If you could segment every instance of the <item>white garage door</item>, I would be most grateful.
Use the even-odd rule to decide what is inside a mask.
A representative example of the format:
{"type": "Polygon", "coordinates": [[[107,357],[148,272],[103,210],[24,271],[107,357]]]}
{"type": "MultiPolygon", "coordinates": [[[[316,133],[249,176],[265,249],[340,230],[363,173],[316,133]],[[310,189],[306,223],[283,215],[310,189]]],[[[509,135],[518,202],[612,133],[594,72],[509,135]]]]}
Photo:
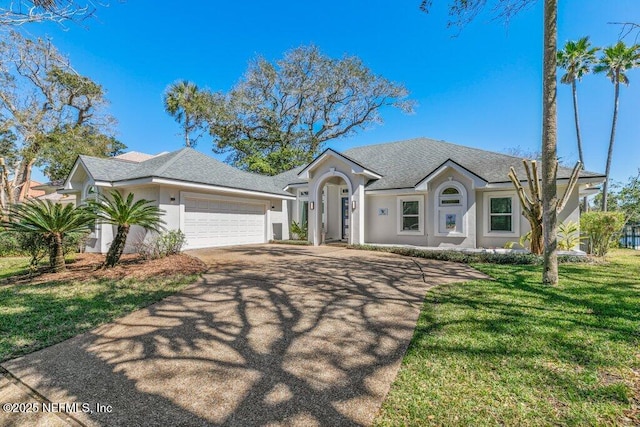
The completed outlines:
{"type": "Polygon", "coordinates": [[[196,248],[261,243],[265,243],[265,205],[252,203],[234,202],[223,200],[188,197],[185,199],[185,211],[184,232],[187,239],[187,246],[192,249],[196,248]]]}

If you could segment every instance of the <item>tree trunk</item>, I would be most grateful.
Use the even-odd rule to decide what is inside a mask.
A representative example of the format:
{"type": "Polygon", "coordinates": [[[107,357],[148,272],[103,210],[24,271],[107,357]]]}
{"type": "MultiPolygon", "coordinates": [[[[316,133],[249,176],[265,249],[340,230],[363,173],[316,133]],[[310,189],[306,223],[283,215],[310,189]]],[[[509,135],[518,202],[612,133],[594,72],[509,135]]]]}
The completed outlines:
{"type": "Polygon", "coordinates": [[[20,161],[20,162],[16,170],[16,173],[11,186],[11,193],[9,196],[9,200],[10,204],[22,202],[28,193],[28,188],[30,181],[32,168],[35,161],[24,159],[20,161]]]}
{"type": "Polygon", "coordinates": [[[545,0],[544,7],[544,44],[543,77],[542,170],[543,227],[544,249],[543,284],[556,285],[558,281],[557,250],[557,190],[556,186],[557,166],[557,83],[556,79],[557,57],[557,0],[545,0]]]}
{"type": "Polygon", "coordinates": [[[532,223],[530,245],[531,253],[538,255],[543,254],[544,247],[543,240],[543,227],[541,222],[538,222],[534,227],[532,223]]]}
{"type": "Polygon", "coordinates": [[[65,263],[63,247],[63,239],[61,233],[55,233],[51,238],[49,255],[50,259],[50,266],[54,272],[58,272],[66,270],[65,263]]]}
{"type": "Polygon", "coordinates": [[[130,226],[128,225],[122,225],[118,227],[116,235],[113,240],[106,256],[105,265],[107,267],[114,267],[119,261],[121,257],[125,247],[126,241],[130,226]]]}
{"type": "Polygon", "coordinates": [[[605,172],[605,180],[603,188],[602,211],[607,211],[608,207],[608,193],[610,170],[614,145],[619,101],[619,77],[616,72],[614,87],[615,85],[614,94],[614,108],[610,138],[605,172]]]}
{"type": "MultiPolygon", "coordinates": [[[[581,135],[581,131],[579,121],[579,113],[577,91],[577,86],[575,78],[572,82],[572,91],[574,114],[574,118],[576,133],[579,159],[582,164],[584,169],[585,162],[584,161],[582,144],[581,135]]],[[[587,195],[583,199],[583,212],[588,211],[588,204],[587,195]]]]}

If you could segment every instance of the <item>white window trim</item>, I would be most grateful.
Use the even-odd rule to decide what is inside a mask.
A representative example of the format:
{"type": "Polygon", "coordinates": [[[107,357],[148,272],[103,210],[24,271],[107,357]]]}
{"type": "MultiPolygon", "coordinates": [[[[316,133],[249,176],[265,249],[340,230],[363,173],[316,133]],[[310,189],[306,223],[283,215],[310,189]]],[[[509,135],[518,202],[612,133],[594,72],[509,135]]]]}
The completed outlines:
{"type": "MultiPolygon", "coordinates": [[[[467,223],[468,219],[467,194],[466,188],[460,182],[451,180],[452,181],[447,180],[438,186],[434,192],[435,199],[434,204],[434,235],[441,237],[468,237],[468,230],[467,223]],[[462,232],[439,232],[440,225],[439,222],[441,212],[445,214],[450,213],[462,215],[461,222],[462,232]],[[459,192],[460,204],[452,205],[446,205],[440,206],[441,195],[442,191],[449,187],[455,187],[459,192]]],[[[445,198],[449,198],[449,196],[445,196],[445,198]]]]}
{"type": "Polygon", "coordinates": [[[418,235],[422,236],[425,232],[424,221],[424,196],[420,195],[421,196],[397,196],[397,235],[418,235]],[[419,209],[418,210],[419,225],[419,229],[414,231],[410,230],[403,230],[402,227],[403,222],[402,207],[403,202],[410,202],[412,201],[417,201],[419,209]]]}
{"type": "Polygon", "coordinates": [[[483,211],[484,217],[483,222],[484,224],[483,237],[520,237],[520,204],[516,192],[498,191],[496,192],[487,192],[483,193],[483,211]],[[512,225],[513,229],[511,232],[501,231],[490,231],[490,198],[506,198],[508,197],[512,199],[512,225]]]}

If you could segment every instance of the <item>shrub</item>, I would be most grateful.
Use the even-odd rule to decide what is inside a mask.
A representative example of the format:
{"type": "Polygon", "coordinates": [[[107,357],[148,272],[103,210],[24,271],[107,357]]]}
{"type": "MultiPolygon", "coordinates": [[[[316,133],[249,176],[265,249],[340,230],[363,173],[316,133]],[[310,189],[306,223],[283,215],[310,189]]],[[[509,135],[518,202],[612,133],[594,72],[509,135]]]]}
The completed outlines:
{"type": "Polygon", "coordinates": [[[29,267],[32,272],[36,270],[38,265],[42,260],[49,253],[51,245],[51,237],[45,237],[42,233],[33,232],[22,232],[17,234],[17,238],[22,252],[30,257],[30,262],[29,267]]]}
{"type": "Polygon", "coordinates": [[[296,223],[298,222],[293,221],[290,227],[290,232],[294,235],[296,236],[297,240],[307,240],[308,238],[308,225],[306,222],[301,224],[296,223]]]}
{"type": "Polygon", "coordinates": [[[89,234],[88,232],[82,232],[80,233],[70,233],[65,235],[63,243],[63,252],[65,256],[73,253],[82,252],[87,238],[89,234]]]}
{"type": "Polygon", "coordinates": [[[186,237],[181,230],[172,230],[155,236],[148,241],[139,243],[136,248],[137,252],[145,259],[156,259],[175,254],[180,253],[186,242],[186,237]]]}
{"type": "Polygon", "coordinates": [[[24,255],[24,251],[20,248],[20,244],[18,240],[18,234],[13,232],[2,232],[0,235],[0,257],[15,256],[24,255]]]}
{"type": "MultiPolygon", "coordinates": [[[[543,261],[542,256],[524,252],[495,253],[491,252],[478,252],[468,253],[459,251],[447,250],[424,250],[415,248],[397,247],[391,247],[367,245],[349,245],[348,248],[353,249],[367,250],[392,253],[405,256],[444,261],[463,263],[486,263],[501,264],[524,265],[541,265],[543,261]]],[[[566,255],[558,257],[558,262],[562,263],[571,262],[587,262],[591,261],[588,257],[582,256],[570,256],[566,255]]]]}
{"type": "Polygon", "coordinates": [[[570,221],[566,223],[561,223],[558,227],[558,246],[560,250],[568,251],[579,245],[582,239],[579,233],[579,227],[577,222],[570,221]]]}
{"type": "Polygon", "coordinates": [[[583,213],[580,220],[580,226],[587,239],[587,252],[599,256],[605,256],[608,251],[617,240],[625,222],[624,214],[621,212],[600,212],[596,211],[583,213]]]}
{"type": "Polygon", "coordinates": [[[181,252],[186,243],[186,237],[181,230],[172,230],[161,234],[157,239],[160,252],[164,256],[177,254],[181,252]]]}

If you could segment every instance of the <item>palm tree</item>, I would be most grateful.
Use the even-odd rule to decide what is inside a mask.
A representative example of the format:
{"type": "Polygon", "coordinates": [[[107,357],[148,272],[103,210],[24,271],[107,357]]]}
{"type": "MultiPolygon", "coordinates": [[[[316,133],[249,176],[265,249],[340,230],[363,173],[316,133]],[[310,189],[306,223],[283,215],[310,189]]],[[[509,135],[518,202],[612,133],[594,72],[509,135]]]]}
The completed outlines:
{"type": "MultiPolygon", "coordinates": [[[[562,84],[571,84],[573,101],[574,117],[576,131],[579,160],[584,165],[584,160],[579,120],[577,90],[577,82],[581,80],[584,76],[590,73],[592,65],[597,61],[596,53],[601,49],[592,47],[588,37],[584,37],[576,41],[567,41],[563,50],[558,51],[558,66],[564,69],[565,73],[560,80],[562,84]]],[[[587,199],[585,196],[584,201],[584,208],[586,211],[587,205],[587,199]]]]}
{"type": "Polygon", "coordinates": [[[181,80],[174,83],[167,88],[164,95],[164,103],[166,112],[173,116],[177,122],[181,124],[186,147],[194,147],[201,134],[193,138],[191,136],[193,132],[201,129],[204,123],[204,116],[206,95],[194,84],[185,80],[181,80]]]}
{"type": "Polygon", "coordinates": [[[605,73],[614,85],[614,106],[612,124],[606,164],[605,174],[606,178],[603,187],[602,211],[607,211],[608,189],[610,170],[614,145],[619,103],[619,91],[620,83],[627,85],[630,83],[626,73],[629,70],[640,66],[640,45],[636,44],[628,47],[624,42],[620,41],[618,43],[603,50],[603,55],[593,69],[594,73],[605,73]]]}
{"type": "Polygon", "coordinates": [[[12,206],[10,210],[9,221],[4,221],[3,225],[6,231],[12,231],[26,233],[38,233],[50,241],[49,255],[50,265],[55,272],[65,270],[63,243],[65,236],[74,233],[87,232],[96,219],[93,213],[82,207],[78,208],[70,204],[63,205],[49,201],[31,200],[22,204],[12,206]]]}
{"type": "Polygon", "coordinates": [[[113,267],[118,263],[123,253],[129,231],[131,226],[136,225],[142,227],[147,230],[159,232],[162,228],[164,221],[159,218],[164,212],[156,206],[152,206],[153,201],[142,199],[134,202],[134,193],[129,193],[126,199],[117,191],[112,191],[108,197],[101,193],[96,200],[90,200],[89,205],[95,213],[99,222],[117,226],[117,231],[107,253],[105,263],[105,267],[113,267]]]}

